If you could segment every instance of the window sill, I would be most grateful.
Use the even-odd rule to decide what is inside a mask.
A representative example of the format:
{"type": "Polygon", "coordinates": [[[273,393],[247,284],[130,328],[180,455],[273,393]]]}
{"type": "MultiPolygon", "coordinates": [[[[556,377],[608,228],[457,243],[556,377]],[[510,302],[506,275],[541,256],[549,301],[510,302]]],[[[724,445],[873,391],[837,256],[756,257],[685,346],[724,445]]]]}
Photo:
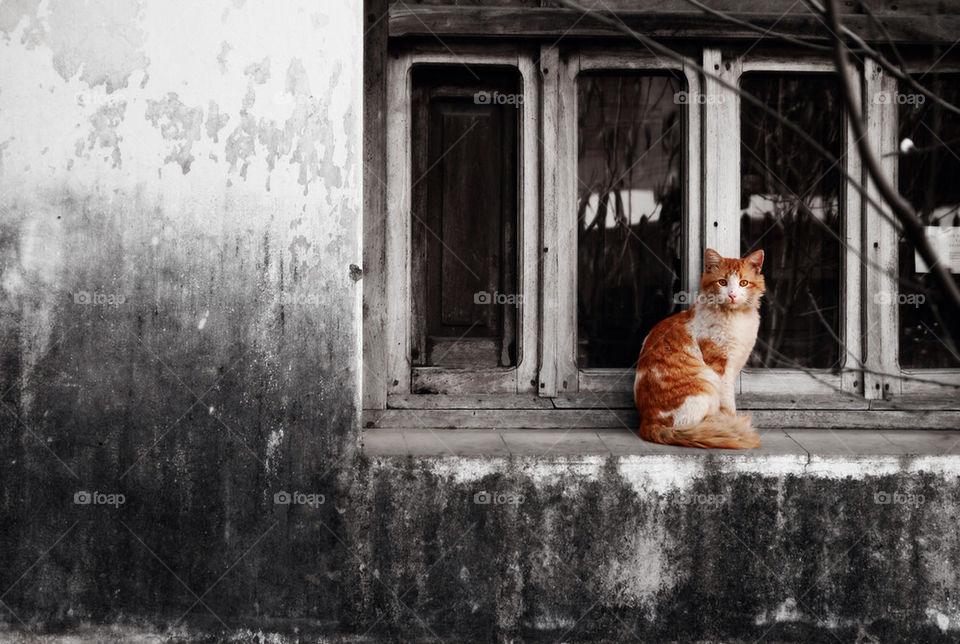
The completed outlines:
{"type": "MultiPolygon", "coordinates": [[[[585,431],[592,432],[612,428],[631,432],[640,423],[630,393],[580,393],[545,399],[532,395],[403,395],[387,397],[387,409],[363,411],[363,428],[383,430],[408,430],[415,429],[468,431],[508,430],[585,431]]],[[[904,396],[891,400],[870,400],[846,394],[825,395],[761,396],[744,394],[738,397],[738,410],[750,413],[754,426],[761,430],[791,431],[809,429],[827,432],[838,430],[864,430],[868,432],[902,430],[960,430],[960,398],[904,396]]]]}
{"type": "Polygon", "coordinates": [[[682,455],[701,458],[710,455],[750,458],[783,455],[805,457],[895,457],[960,455],[960,431],[922,430],[844,429],[835,431],[827,429],[780,429],[760,430],[764,444],[755,450],[703,450],[653,444],[640,439],[628,429],[565,429],[543,430],[517,429],[471,429],[453,430],[424,428],[416,429],[368,429],[363,432],[363,452],[369,457],[485,457],[489,458],[536,457],[547,459],[576,457],[643,456],[682,455]]]}

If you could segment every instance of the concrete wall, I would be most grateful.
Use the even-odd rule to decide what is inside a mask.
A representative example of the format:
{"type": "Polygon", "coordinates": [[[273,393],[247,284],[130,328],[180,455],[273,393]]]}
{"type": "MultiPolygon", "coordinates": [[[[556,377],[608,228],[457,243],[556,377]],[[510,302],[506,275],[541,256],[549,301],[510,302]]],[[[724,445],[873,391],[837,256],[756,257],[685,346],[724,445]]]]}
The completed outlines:
{"type": "Polygon", "coordinates": [[[458,636],[465,641],[638,641],[955,642],[960,624],[960,507],[960,464],[956,456],[910,458],[800,455],[746,456],[702,452],[692,455],[593,457],[371,459],[359,473],[360,493],[367,511],[350,524],[350,542],[365,565],[352,583],[365,600],[378,636],[423,638],[458,636]]]}
{"type": "Polygon", "coordinates": [[[138,615],[175,619],[199,595],[227,572],[192,615],[218,624],[202,604],[222,615],[337,616],[339,563],[331,559],[342,519],[338,506],[337,461],[352,458],[358,439],[362,100],[362,3],[355,0],[189,0],[6,0],[0,4],[0,389],[0,594],[17,615],[4,614],[3,621],[64,625],[138,615]],[[326,494],[319,510],[273,504],[278,490],[326,494]],[[73,504],[78,490],[126,495],[121,507],[73,504]]]}

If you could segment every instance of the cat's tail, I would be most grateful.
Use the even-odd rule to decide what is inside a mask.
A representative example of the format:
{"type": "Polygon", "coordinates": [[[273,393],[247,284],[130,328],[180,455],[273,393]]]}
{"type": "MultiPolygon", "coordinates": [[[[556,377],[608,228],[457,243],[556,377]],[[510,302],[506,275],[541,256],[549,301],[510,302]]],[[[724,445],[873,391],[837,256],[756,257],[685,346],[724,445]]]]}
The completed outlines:
{"type": "Polygon", "coordinates": [[[670,445],[705,448],[748,449],[759,447],[762,442],[760,437],[751,426],[749,415],[735,415],[727,413],[718,413],[706,417],[695,425],[672,427],[667,427],[652,425],[641,425],[639,435],[642,439],[652,442],[670,445]]]}

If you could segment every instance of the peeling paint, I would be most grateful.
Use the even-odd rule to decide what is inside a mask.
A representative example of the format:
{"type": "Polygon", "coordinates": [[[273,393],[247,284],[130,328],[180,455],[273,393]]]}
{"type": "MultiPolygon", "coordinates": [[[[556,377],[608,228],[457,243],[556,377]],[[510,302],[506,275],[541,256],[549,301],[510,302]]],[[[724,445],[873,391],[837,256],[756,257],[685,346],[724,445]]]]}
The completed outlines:
{"type": "Polygon", "coordinates": [[[83,3],[65,2],[50,2],[47,20],[49,28],[44,40],[53,52],[53,66],[64,80],[69,80],[79,72],[81,80],[91,86],[104,85],[108,93],[127,86],[128,79],[135,71],[145,69],[149,64],[143,49],[143,33],[140,27],[141,3],[124,0],[89,0],[83,3]]]}
{"type": "Polygon", "coordinates": [[[41,0],[6,0],[0,4],[0,32],[8,35],[17,28],[23,18],[31,19],[35,19],[41,0]]]}
{"type": "MultiPolygon", "coordinates": [[[[307,196],[311,182],[321,180],[328,189],[339,187],[343,183],[339,168],[334,167],[333,157],[336,146],[332,129],[324,117],[327,112],[327,105],[323,99],[312,96],[303,62],[295,58],[289,64],[285,79],[285,91],[292,99],[291,115],[279,126],[272,120],[256,117],[251,110],[255,102],[254,83],[269,76],[263,70],[269,66],[269,59],[247,69],[251,82],[242,105],[242,119],[227,139],[225,157],[230,163],[232,172],[237,172],[246,180],[248,169],[258,153],[258,144],[262,149],[264,162],[268,172],[266,188],[270,188],[270,175],[281,158],[289,156],[289,162],[299,166],[298,181],[303,187],[303,194],[307,196]]],[[[335,70],[331,83],[335,87],[339,73],[335,70]]]]}
{"type": "Polygon", "coordinates": [[[21,42],[31,48],[36,47],[43,39],[43,30],[37,15],[42,0],[6,0],[0,4],[0,33],[4,34],[4,39],[9,41],[12,31],[13,33],[25,18],[26,20],[21,42]]]}
{"type": "Polygon", "coordinates": [[[252,82],[262,85],[268,81],[270,77],[270,57],[268,56],[263,59],[260,63],[252,63],[245,68],[244,73],[252,82]]]}
{"type": "Polygon", "coordinates": [[[258,129],[256,120],[251,114],[244,114],[239,125],[231,133],[226,140],[225,149],[225,158],[230,164],[230,173],[239,172],[240,176],[245,179],[247,175],[247,170],[255,154],[258,129]]]}
{"type": "Polygon", "coordinates": [[[226,74],[228,70],[227,61],[227,57],[232,48],[230,44],[225,41],[221,42],[220,51],[217,57],[219,68],[221,74],[226,74]]]}
{"type": "Polygon", "coordinates": [[[14,140],[14,137],[11,137],[3,141],[0,141],[0,176],[2,176],[4,167],[4,153],[10,142],[14,140]]]}
{"type": "Polygon", "coordinates": [[[147,100],[146,118],[161,131],[161,136],[170,143],[169,151],[163,163],[175,162],[181,166],[183,174],[189,173],[194,157],[191,152],[194,142],[200,141],[203,112],[201,107],[190,108],[184,105],[175,92],[169,92],[163,100],[147,100]]]}
{"type": "MultiPolygon", "coordinates": [[[[110,148],[111,152],[109,157],[112,161],[112,167],[117,168],[121,167],[122,163],[120,146],[122,139],[117,130],[123,119],[127,104],[124,100],[119,102],[101,105],[89,119],[91,130],[86,141],[86,149],[88,153],[97,148],[110,148]]],[[[80,146],[82,142],[78,142],[77,156],[80,156],[80,146]]]]}
{"type": "Polygon", "coordinates": [[[219,131],[227,125],[229,118],[229,114],[221,114],[217,103],[211,100],[208,105],[208,114],[206,124],[206,128],[207,136],[215,142],[219,142],[219,131]]]}

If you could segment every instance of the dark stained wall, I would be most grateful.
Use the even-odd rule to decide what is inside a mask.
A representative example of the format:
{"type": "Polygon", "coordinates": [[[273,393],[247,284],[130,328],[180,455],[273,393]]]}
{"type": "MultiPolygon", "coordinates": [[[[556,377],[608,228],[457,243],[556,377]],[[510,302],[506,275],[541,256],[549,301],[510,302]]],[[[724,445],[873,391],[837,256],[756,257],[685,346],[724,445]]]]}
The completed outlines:
{"type": "Polygon", "coordinates": [[[173,620],[193,607],[187,618],[219,624],[217,616],[326,617],[338,613],[337,568],[330,560],[340,531],[337,473],[353,458],[359,436],[362,90],[362,8],[359,2],[140,1],[39,2],[29,0],[0,3],[0,397],[0,583],[5,621],[67,625],[86,620],[107,621],[138,611],[173,620]],[[324,495],[317,507],[273,502],[279,491],[324,495]]]}

